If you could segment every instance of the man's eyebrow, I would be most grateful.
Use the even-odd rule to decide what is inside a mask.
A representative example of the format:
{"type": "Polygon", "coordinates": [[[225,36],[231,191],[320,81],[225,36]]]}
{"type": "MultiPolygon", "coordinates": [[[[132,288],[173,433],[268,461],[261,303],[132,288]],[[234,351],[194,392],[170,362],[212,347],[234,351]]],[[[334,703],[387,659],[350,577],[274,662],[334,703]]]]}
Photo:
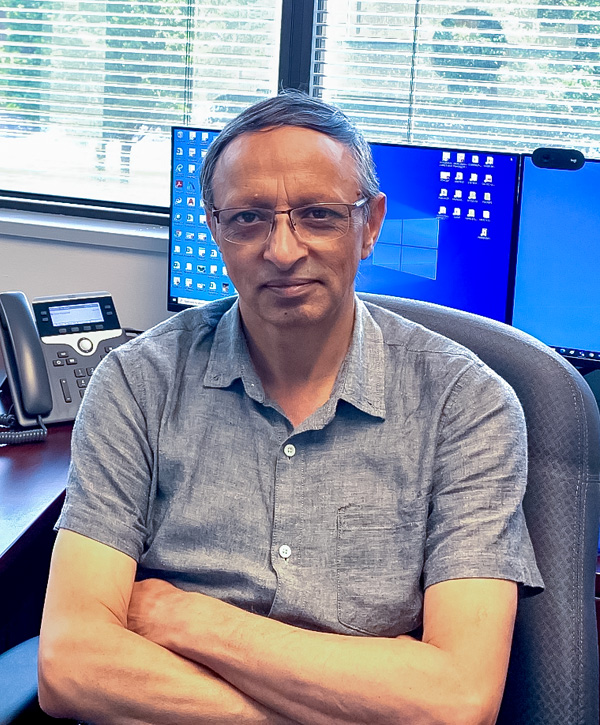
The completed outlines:
{"type": "MultiPolygon", "coordinates": [[[[312,192],[304,196],[299,196],[289,203],[289,208],[295,208],[323,203],[354,203],[346,199],[336,198],[330,193],[316,194],[312,192]]],[[[232,201],[228,201],[226,206],[216,207],[219,208],[257,208],[274,209],[276,205],[272,199],[260,198],[254,197],[250,198],[242,196],[236,198],[232,201]]]]}

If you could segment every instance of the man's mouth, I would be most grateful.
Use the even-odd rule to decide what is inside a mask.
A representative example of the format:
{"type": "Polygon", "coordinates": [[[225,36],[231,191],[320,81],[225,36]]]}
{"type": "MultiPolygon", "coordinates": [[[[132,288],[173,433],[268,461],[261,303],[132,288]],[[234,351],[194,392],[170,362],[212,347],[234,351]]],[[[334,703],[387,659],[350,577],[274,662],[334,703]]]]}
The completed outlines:
{"type": "Polygon", "coordinates": [[[307,290],[312,285],[316,283],[316,280],[309,278],[286,278],[270,280],[263,285],[271,291],[282,295],[289,296],[301,293],[307,290]]]}

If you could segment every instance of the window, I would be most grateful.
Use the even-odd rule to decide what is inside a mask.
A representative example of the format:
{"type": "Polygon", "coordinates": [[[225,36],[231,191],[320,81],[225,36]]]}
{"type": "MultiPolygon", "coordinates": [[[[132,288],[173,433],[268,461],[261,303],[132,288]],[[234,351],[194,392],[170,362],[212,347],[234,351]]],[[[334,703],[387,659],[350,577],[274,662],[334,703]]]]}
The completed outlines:
{"type": "Polygon", "coordinates": [[[319,3],[316,26],[313,92],[341,107],[361,126],[371,140],[525,151],[549,145],[581,149],[587,157],[600,157],[600,6],[597,0],[535,0],[531,3],[502,0],[455,1],[449,0],[397,0],[393,2],[374,2],[367,0],[329,0],[319,3]]]}
{"type": "Polygon", "coordinates": [[[1,186],[7,190],[167,207],[170,154],[170,125],[185,123],[218,127],[243,107],[277,90],[280,23],[279,0],[201,0],[148,0],[144,2],[6,0],[0,4],[0,166],[1,186]]]}
{"type": "Polygon", "coordinates": [[[182,124],[219,128],[246,105],[275,93],[279,86],[298,86],[342,107],[364,130],[368,140],[523,151],[546,145],[576,147],[592,158],[600,156],[600,0],[464,0],[398,0],[386,3],[369,0],[151,0],[140,2],[81,0],[0,0],[0,186],[12,194],[39,194],[142,205],[168,206],[169,127],[182,124]]]}

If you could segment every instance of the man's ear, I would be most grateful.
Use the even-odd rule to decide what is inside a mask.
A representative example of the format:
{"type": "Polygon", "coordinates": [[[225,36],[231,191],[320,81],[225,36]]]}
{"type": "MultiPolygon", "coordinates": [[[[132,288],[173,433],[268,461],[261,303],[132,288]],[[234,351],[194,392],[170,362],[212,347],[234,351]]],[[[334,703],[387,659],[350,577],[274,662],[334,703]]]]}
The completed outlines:
{"type": "Polygon", "coordinates": [[[363,245],[361,253],[361,259],[366,259],[372,252],[379,235],[382,226],[386,211],[386,197],[384,193],[380,192],[376,197],[369,202],[369,217],[364,228],[363,245]]]}

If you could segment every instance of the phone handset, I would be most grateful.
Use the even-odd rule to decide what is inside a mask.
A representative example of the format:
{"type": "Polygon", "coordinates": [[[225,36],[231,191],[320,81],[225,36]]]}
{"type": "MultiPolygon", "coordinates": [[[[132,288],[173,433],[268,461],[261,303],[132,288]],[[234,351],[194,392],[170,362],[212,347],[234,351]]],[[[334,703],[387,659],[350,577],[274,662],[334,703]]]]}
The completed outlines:
{"type": "Polygon", "coordinates": [[[0,292],[0,344],[14,406],[21,416],[37,420],[42,430],[26,431],[0,431],[0,443],[28,442],[43,439],[47,433],[41,419],[52,411],[52,395],[40,340],[31,308],[23,292],[0,292]]]}

